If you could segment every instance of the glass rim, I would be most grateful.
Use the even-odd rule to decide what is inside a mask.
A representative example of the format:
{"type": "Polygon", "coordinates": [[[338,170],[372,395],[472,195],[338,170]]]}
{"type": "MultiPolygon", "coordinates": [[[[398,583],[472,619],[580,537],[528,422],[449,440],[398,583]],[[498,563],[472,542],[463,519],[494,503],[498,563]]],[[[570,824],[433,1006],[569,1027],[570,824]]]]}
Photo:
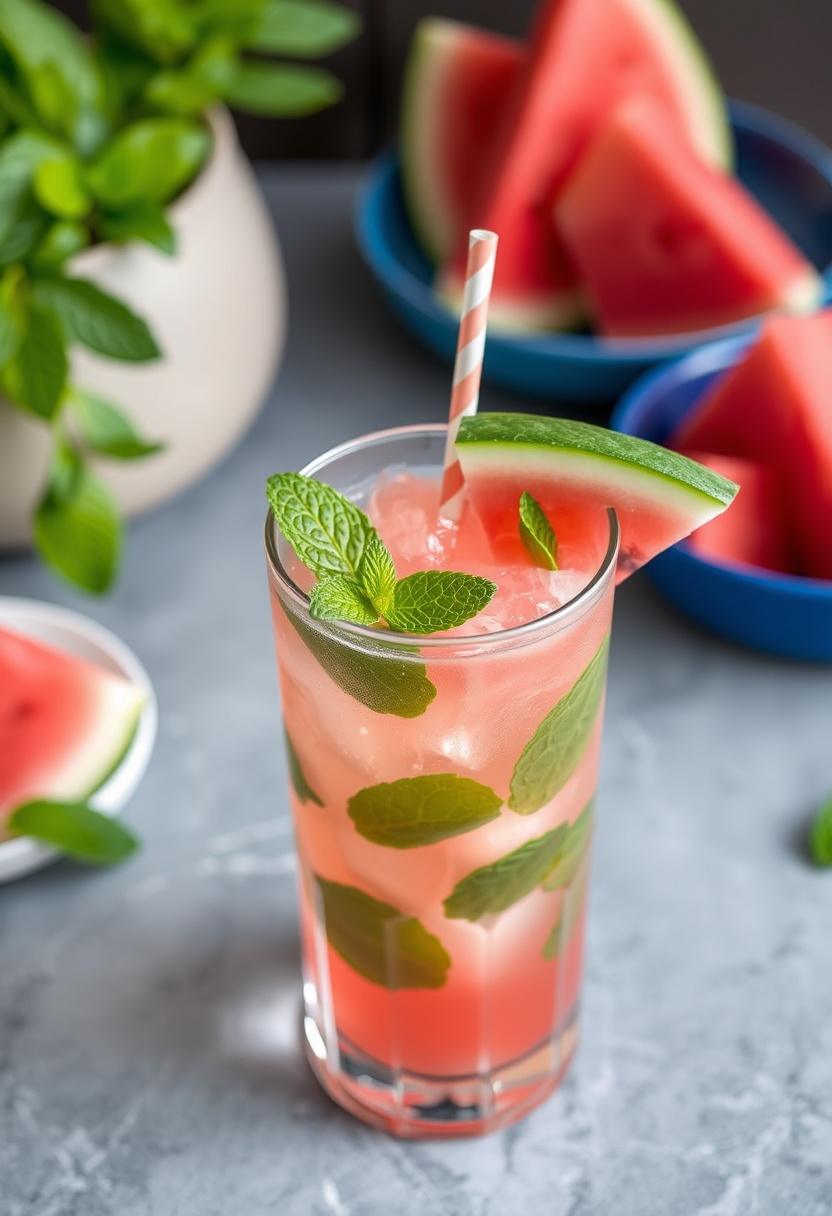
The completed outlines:
{"type": "MultiPolygon", "coordinates": [[[[612,508],[606,508],[609,527],[609,541],[603,558],[587,584],[572,598],[545,615],[519,625],[489,633],[458,636],[415,635],[343,621],[315,621],[309,612],[309,597],[294,581],[281,560],[276,541],[279,529],[271,510],[267,510],[265,525],[265,549],[270,572],[299,611],[309,618],[313,628],[327,627],[323,632],[347,635],[353,643],[370,644],[377,649],[379,645],[424,650],[482,651],[486,647],[514,643],[523,644],[548,628],[558,627],[579,615],[600,596],[616,564],[620,541],[620,527],[616,511],[612,508]]],[[[372,432],[335,446],[306,464],[299,472],[305,476],[314,476],[334,461],[361,449],[381,445],[391,440],[410,435],[438,435],[447,433],[447,423],[405,425],[372,432]]]]}

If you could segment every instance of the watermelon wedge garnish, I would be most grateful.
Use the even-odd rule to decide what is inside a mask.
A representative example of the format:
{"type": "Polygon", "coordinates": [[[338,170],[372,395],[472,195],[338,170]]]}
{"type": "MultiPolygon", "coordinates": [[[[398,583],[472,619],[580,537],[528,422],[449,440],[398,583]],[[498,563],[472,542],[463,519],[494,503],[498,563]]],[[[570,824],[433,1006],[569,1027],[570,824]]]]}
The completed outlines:
{"type": "MultiPolygon", "coordinates": [[[[730,135],[722,95],[694,35],[671,0],[544,0],[533,30],[530,51],[515,86],[507,91],[498,120],[480,128],[478,154],[466,166],[471,184],[471,204],[458,236],[456,251],[439,278],[439,292],[453,302],[459,297],[464,276],[468,227],[483,227],[500,233],[500,249],[491,298],[491,326],[510,330],[567,328],[582,316],[582,303],[574,271],[551,218],[552,206],[600,121],[619,102],[634,95],[650,99],[674,126],[678,137],[708,163],[724,165],[730,160],[730,135]]],[[[420,122],[436,142],[448,139],[444,124],[452,102],[453,79],[446,88],[441,120],[426,98],[420,122]]],[[[455,163],[456,148],[442,153],[442,162],[455,163]]]]}
{"type": "Polygon", "coordinates": [[[454,21],[432,17],[423,19],[414,32],[406,68],[402,102],[401,151],[404,189],[411,222],[425,251],[437,262],[450,255],[471,207],[472,169],[484,155],[484,140],[500,121],[509,95],[528,55],[521,43],[454,21]]]}
{"type": "Polygon", "coordinates": [[[0,823],[17,805],[34,798],[74,801],[86,799],[110,776],[128,749],[137,728],[146,696],[140,687],[92,663],[5,628],[0,628],[0,823]]]}
{"type": "Polygon", "coordinates": [[[524,491],[534,495],[552,521],[560,541],[582,536],[606,507],[616,510],[620,526],[619,580],[726,509],[738,491],[737,485],[693,460],[647,441],[582,422],[520,414],[490,413],[464,419],[457,439],[457,450],[471,502],[491,537],[499,537],[509,519],[515,532],[519,498],[524,491]]]}

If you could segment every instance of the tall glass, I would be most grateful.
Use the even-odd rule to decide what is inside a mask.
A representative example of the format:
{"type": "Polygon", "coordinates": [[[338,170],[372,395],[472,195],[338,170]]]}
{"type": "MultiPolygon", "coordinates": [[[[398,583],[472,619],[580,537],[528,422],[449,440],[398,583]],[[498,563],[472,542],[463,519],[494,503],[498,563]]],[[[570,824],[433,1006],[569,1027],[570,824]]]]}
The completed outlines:
{"type": "MultiPolygon", "coordinates": [[[[580,595],[542,619],[493,634],[450,638],[406,636],[350,624],[325,624],[310,617],[301,568],[271,517],[267,522],[266,542],[299,863],[305,1046],[312,1068],[331,1097],[361,1118],[402,1136],[477,1134],[513,1121],[542,1101],[556,1086],[576,1049],[588,868],[618,536],[615,514],[603,516],[586,568],[596,571],[580,595]],[[416,837],[396,837],[397,800],[405,787],[387,784],[423,775],[445,775],[436,784],[436,799],[461,776],[497,793],[488,821],[460,825],[459,834],[430,841],[430,824],[416,837]],[[386,800],[383,830],[369,832],[356,807],[377,806],[380,793],[386,800]]],[[[439,478],[445,442],[444,426],[402,428],[364,437],[325,454],[304,469],[364,505],[381,475],[394,469],[439,478]]]]}

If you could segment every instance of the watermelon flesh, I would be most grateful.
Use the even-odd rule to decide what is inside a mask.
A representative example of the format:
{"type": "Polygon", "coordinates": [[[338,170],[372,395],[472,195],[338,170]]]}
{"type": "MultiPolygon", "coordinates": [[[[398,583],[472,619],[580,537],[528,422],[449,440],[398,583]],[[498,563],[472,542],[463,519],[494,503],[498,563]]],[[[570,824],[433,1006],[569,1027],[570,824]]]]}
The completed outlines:
{"type": "Polygon", "coordinates": [[[551,206],[602,117],[621,99],[635,94],[649,96],[675,126],[679,140],[689,142],[705,160],[724,164],[728,158],[728,127],[719,91],[683,18],[668,0],[550,0],[542,6],[533,34],[531,55],[505,105],[500,126],[481,132],[482,156],[465,167],[478,175],[469,212],[460,232],[456,252],[440,277],[439,288],[443,296],[458,300],[464,276],[468,227],[490,228],[500,234],[501,241],[492,294],[491,324],[508,329],[564,328],[581,318],[583,308],[573,269],[551,221],[551,206]]]}
{"type": "Polygon", "coordinates": [[[546,511],[561,542],[575,549],[582,544],[594,545],[607,508],[616,510],[621,538],[618,574],[619,582],[663,550],[726,510],[738,489],[734,483],[682,455],[646,441],[582,422],[518,414],[492,413],[463,419],[456,444],[470,502],[496,544],[517,534],[518,501],[524,490],[532,494],[546,511]]]}
{"type": "Polygon", "coordinates": [[[609,337],[633,337],[680,333],[725,325],[774,308],[810,310],[821,300],[821,277],[776,224],[734,178],[706,164],[681,141],[665,114],[647,99],[632,99],[613,111],[599,129],[555,206],[556,223],[584,284],[598,328],[609,337]]]}
{"type": "Polygon", "coordinates": [[[697,451],[688,451],[684,453],[724,477],[739,484],[740,491],[730,509],[696,530],[687,542],[694,551],[705,558],[740,563],[779,572],[795,572],[796,559],[788,522],[785,495],[781,477],[776,469],[742,457],[720,455],[697,451]]]}
{"type": "Polygon", "coordinates": [[[463,24],[439,18],[425,18],[416,27],[406,68],[403,98],[401,142],[404,192],[411,221],[425,251],[438,263],[451,254],[471,207],[472,168],[482,157],[487,137],[498,125],[527,54],[521,44],[463,24]]]}
{"type": "Polygon", "coordinates": [[[768,320],[760,336],[741,361],[725,373],[675,433],[672,443],[680,449],[701,449],[729,456],[743,456],[778,469],[783,477],[799,552],[800,572],[822,579],[832,579],[832,310],[809,317],[773,317],[768,320]]]}
{"type": "Polygon", "coordinates": [[[0,823],[17,805],[34,798],[77,800],[85,799],[106,780],[126,751],[135,733],[145,698],[142,689],[89,662],[9,630],[0,627],[0,823]]]}

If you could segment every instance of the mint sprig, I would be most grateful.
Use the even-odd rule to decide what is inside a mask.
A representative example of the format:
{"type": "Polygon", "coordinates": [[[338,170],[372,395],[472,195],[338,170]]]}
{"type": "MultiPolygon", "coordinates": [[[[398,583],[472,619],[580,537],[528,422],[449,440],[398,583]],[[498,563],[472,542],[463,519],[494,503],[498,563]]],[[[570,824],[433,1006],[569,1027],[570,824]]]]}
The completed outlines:
{"type": "Polygon", "coordinates": [[[454,571],[421,571],[398,580],[393,558],[368,518],[356,505],[332,487],[299,473],[280,473],[267,480],[267,498],[280,529],[300,559],[319,580],[310,595],[310,613],[315,619],[345,621],[365,625],[376,625],[380,618],[397,631],[419,634],[428,634],[457,627],[478,614],[490,601],[498,587],[488,579],[454,571]]]}
{"type": "Polygon", "coordinates": [[[832,867],[832,797],[821,808],[814,819],[810,833],[810,847],[812,858],[817,865],[823,867],[832,867]]]}
{"type": "Polygon", "coordinates": [[[533,562],[537,565],[550,570],[558,570],[557,551],[558,547],[557,538],[550,522],[543,509],[530,493],[524,492],[521,496],[519,504],[519,531],[521,539],[533,562]]]}

